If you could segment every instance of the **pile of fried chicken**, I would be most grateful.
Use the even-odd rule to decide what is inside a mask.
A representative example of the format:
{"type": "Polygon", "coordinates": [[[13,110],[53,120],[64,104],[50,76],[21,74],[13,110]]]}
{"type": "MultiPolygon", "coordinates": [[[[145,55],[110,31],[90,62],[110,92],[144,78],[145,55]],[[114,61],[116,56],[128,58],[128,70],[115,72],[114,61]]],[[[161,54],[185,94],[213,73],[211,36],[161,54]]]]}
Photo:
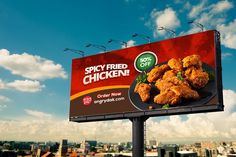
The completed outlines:
{"type": "Polygon", "coordinates": [[[199,93],[195,90],[205,87],[209,80],[208,73],[204,71],[202,67],[202,63],[199,55],[194,54],[181,59],[177,59],[173,58],[169,60],[167,64],[164,64],[159,66],[155,66],[147,75],[147,82],[140,82],[136,84],[134,91],[140,95],[142,102],[147,102],[150,98],[150,92],[152,88],[152,84],[155,84],[155,87],[160,91],[158,95],[155,96],[153,101],[158,104],[167,104],[174,105],[180,103],[182,99],[190,99],[195,100],[200,98],[199,93]]]}

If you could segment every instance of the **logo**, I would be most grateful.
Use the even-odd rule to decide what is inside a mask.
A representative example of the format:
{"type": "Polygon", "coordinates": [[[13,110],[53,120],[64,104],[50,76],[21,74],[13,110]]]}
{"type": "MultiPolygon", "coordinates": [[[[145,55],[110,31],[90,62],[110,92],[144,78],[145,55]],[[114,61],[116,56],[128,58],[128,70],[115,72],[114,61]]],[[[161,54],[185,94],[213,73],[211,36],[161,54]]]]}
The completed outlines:
{"type": "Polygon", "coordinates": [[[86,106],[90,105],[92,102],[92,97],[90,96],[85,96],[83,99],[83,104],[86,106]]]}
{"type": "Polygon", "coordinates": [[[146,51],[142,53],[137,56],[134,62],[134,66],[137,71],[139,72],[146,71],[157,64],[158,60],[158,59],[155,53],[154,53],[150,51],[146,51]]]}

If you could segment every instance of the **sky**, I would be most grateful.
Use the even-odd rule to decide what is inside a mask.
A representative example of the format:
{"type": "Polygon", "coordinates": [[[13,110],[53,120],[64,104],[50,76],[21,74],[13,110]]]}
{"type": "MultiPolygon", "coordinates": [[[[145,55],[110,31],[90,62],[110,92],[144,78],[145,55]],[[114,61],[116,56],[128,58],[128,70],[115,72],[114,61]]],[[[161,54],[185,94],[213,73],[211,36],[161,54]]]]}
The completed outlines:
{"type": "Polygon", "coordinates": [[[150,36],[152,41],[167,39],[171,37],[167,32],[156,30],[161,26],[175,30],[178,36],[199,32],[201,29],[187,22],[193,20],[202,24],[205,30],[217,29],[221,34],[223,89],[225,110],[224,112],[148,118],[147,123],[147,139],[155,139],[160,142],[184,142],[204,140],[236,140],[236,85],[235,81],[236,75],[235,71],[236,63],[236,2],[228,0],[219,1],[215,0],[190,1],[182,0],[167,0],[163,1],[153,0],[121,0],[117,1],[103,0],[98,1],[92,0],[81,1],[73,0],[69,1],[61,0],[42,1],[20,0],[0,0],[0,106],[0,140],[47,141],[58,141],[65,138],[76,142],[86,139],[93,139],[110,142],[131,141],[131,122],[127,120],[121,120],[102,122],[79,123],[69,122],[69,107],[71,60],[80,56],[76,54],[62,52],[66,47],[84,51],[86,56],[101,53],[101,50],[93,48],[84,48],[87,43],[106,45],[108,51],[119,49],[123,46],[117,43],[108,44],[107,41],[111,38],[128,42],[128,46],[143,44],[147,42],[140,38],[133,38],[132,34],[137,33],[150,36]]]}

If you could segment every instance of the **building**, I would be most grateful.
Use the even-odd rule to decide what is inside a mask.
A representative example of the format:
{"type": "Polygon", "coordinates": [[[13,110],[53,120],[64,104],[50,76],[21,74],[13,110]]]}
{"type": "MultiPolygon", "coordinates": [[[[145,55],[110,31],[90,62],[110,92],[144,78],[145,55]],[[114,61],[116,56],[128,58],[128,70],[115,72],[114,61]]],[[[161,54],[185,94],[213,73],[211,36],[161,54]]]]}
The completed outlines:
{"type": "Polygon", "coordinates": [[[58,152],[59,152],[59,156],[61,157],[65,157],[67,154],[68,147],[68,143],[67,139],[63,139],[60,144],[58,152]]]}
{"type": "Polygon", "coordinates": [[[200,142],[196,142],[194,145],[195,148],[201,148],[201,143],[200,142]]]}
{"type": "Polygon", "coordinates": [[[179,147],[176,145],[160,145],[162,146],[158,146],[158,157],[176,157],[178,156],[177,152],[179,151],[179,147]]]}
{"type": "Polygon", "coordinates": [[[87,140],[86,141],[88,144],[89,142],[90,147],[96,147],[97,145],[97,141],[87,140]]]}
{"type": "Polygon", "coordinates": [[[17,157],[17,153],[16,152],[7,150],[8,151],[5,151],[1,152],[0,150],[0,157],[17,157]]]}
{"type": "Polygon", "coordinates": [[[201,142],[201,148],[206,149],[204,148],[211,149],[215,149],[217,146],[216,142],[210,141],[205,141],[201,142]]]}
{"type": "Polygon", "coordinates": [[[155,140],[149,140],[149,145],[152,146],[157,146],[157,141],[155,140]]]}
{"type": "Polygon", "coordinates": [[[36,157],[40,157],[41,155],[41,149],[37,149],[36,157]]]}
{"type": "Polygon", "coordinates": [[[91,148],[89,143],[85,140],[86,141],[82,141],[80,145],[80,151],[85,154],[88,154],[90,152],[90,148],[91,148]]]}
{"type": "Polygon", "coordinates": [[[231,146],[236,149],[236,141],[232,141],[234,142],[231,142],[231,146]]]}

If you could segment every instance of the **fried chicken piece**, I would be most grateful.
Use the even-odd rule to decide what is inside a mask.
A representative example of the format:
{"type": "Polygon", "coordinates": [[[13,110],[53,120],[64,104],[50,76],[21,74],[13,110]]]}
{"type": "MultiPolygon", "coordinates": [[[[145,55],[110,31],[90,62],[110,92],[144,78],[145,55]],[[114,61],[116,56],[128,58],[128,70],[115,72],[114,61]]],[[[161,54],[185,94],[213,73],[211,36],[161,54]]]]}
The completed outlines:
{"type": "Polygon", "coordinates": [[[198,68],[190,67],[192,68],[188,68],[185,72],[184,74],[186,78],[194,88],[198,88],[197,89],[205,87],[209,80],[209,76],[207,72],[205,72],[201,69],[196,69],[198,68]]]}
{"type": "Polygon", "coordinates": [[[196,68],[201,68],[202,64],[201,59],[200,61],[200,56],[198,55],[194,55],[196,54],[185,57],[182,61],[183,63],[183,67],[186,68],[193,66],[198,67],[196,68]]]}
{"type": "Polygon", "coordinates": [[[170,89],[166,90],[163,92],[162,92],[156,96],[154,98],[154,102],[158,104],[169,104],[173,105],[179,103],[181,99],[181,97],[178,92],[177,93],[174,89],[173,91],[170,87],[170,89]]]}
{"type": "Polygon", "coordinates": [[[155,85],[157,88],[158,89],[161,91],[163,91],[167,90],[173,86],[174,84],[170,81],[166,79],[160,79],[156,81],[155,85]]]}
{"type": "Polygon", "coordinates": [[[168,80],[174,84],[175,85],[182,85],[189,86],[190,88],[190,86],[187,81],[183,79],[184,80],[180,80],[177,76],[173,77],[172,77],[168,79],[168,80]]]}
{"type": "Polygon", "coordinates": [[[160,104],[169,104],[173,105],[179,103],[182,97],[188,99],[198,99],[199,97],[199,95],[197,91],[193,90],[188,86],[181,84],[183,85],[177,85],[172,86],[166,90],[162,92],[156,96],[154,98],[154,102],[160,104]]]}
{"type": "Polygon", "coordinates": [[[180,80],[175,76],[171,77],[169,77],[165,79],[160,79],[156,81],[155,85],[160,91],[164,91],[167,90],[173,86],[177,86],[181,85],[189,87],[189,85],[187,81],[185,80],[180,80]]]}
{"type": "Polygon", "coordinates": [[[188,86],[184,85],[178,85],[180,86],[175,86],[171,87],[172,92],[173,91],[182,97],[188,99],[198,99],[199,97],[199,95],[197,91],[193,90],[188,86]]]}
{"type": "Polygon", "coordinates": [[[163,79],[167,79],[173,77],[177,75],[177,72],[174,70],[169,70],[165,72],[162,78],[163,79]]]}
{"type": "Polygon", "coordinates": [[[149,84],[143,83],[137,83],[135,87],[134,92],[138,93],[139,94],[142,101],[143,102],[144,102],[148,101],[150,97],[150,93],[151,87],[149,84]]]}
{"type": "Polygon", "coordinates": [[[168,63],[169,67],[174,70],[178,71],[182,71],[183,67],[181,59],[177,59],[173,58],[169,60],[168,63]]]}
{"type": "Polygon", "coordinates": [[[165,71],[169,70],[171,68],[166,64],[162,64],[164,65],[154,67],[147,75],[149,76],[147,78],[148,82],[154,82],[158,79],[163,75],[165,71]]]}

